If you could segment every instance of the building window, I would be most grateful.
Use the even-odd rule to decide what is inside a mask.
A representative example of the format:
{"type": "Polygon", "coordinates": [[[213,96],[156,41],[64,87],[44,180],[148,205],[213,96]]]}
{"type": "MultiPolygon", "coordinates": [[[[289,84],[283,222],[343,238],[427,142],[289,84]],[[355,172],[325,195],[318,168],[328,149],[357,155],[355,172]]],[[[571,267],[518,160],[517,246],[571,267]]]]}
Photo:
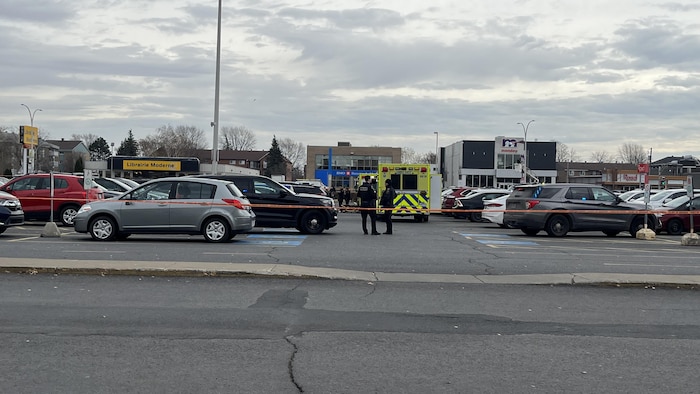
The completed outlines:
{"type": "Polygon", "coordinates": [[[515,154],[498,154],[497,159],[497,169],[516,169],[520,162],[522,156],[515,154]]]}

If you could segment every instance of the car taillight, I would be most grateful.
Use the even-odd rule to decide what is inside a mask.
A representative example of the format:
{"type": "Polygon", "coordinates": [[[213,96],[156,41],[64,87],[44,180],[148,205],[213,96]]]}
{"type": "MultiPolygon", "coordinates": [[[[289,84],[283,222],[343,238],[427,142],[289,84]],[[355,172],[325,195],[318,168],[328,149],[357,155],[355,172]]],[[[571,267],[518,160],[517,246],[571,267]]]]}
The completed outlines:
{"type": "Polygon", "coordinates": [[[502,207],[503,205],[504,204],[496,203],[489,203],[484,205],[486,206],[484,207],[502,207]]]}
{"type": "Polygon", "coordinates": [[[239,200],[235,199],[223,199],[223,201],[227,204],[232,205],[237,208],[242,210],[245,209],[243,205],[239,200]]]}
{"type": "Polygon", "coordinates": [[[530,200],[526,202],[526,209],[531,209],[537,205],[541,202],[538,200],[530,200]]]}

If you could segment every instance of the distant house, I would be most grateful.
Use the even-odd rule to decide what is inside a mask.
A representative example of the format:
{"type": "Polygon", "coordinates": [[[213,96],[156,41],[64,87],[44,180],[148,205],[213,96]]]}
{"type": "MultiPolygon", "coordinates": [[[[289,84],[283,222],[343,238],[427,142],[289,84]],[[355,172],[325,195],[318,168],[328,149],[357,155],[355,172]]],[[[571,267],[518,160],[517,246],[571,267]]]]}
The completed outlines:
{"type": "MultiPolygon", "coordinates": [[[[218,163],[230,165],[257,170],[261,174],[263,174],[267,168],[267,162],[269,155],[269,151],[253,151],[231,150],[220,150],[218,163]]],[[[197,150],[196,155],[202,164],[211,164],[211,150],[197,150]]],[[[291,162],[287,161],[285,177],[286,180],[292,180],[292,166],[291,162]]]]}
{"type": "Polygon", "coordinates": [[[76,162],[81,158],[84,163],[90,159],[90,155],[88,147],[81,141],[77,140],[66,140],[63,139],[59,140],[46,140],[47,143],[54,145],[58,147],[58,168],[55,169],[60,172],[74,172],[76,162]]]}

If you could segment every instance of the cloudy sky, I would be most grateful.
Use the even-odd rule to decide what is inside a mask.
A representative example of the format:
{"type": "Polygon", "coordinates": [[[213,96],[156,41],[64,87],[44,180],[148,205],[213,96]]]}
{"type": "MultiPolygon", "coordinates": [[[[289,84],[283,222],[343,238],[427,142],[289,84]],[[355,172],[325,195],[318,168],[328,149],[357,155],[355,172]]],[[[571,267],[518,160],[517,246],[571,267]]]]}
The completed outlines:
{"type": "MultiPolygon", "coordinates": [[[[311,145],[332,145],[345,140],[356,146],[410,147],[419,153],[434,152],[437,130],[441,147],[463,139],[491,140],[500,135],[523,136],[523,128],[516,123],[531,121],[527,140],[559,141],[574,149],[581,160],[590,160],[592,152],[606,151],[614,155],[623,143],[635,143],[654,150],[654,160],[669,155],[700,155],[700,3],[693,1],[617,0],[562,0],[480,1],[464,0],[290,1],[223,0],[220,126],[245,126],[256,134],[259,149],[269,149],[273,134],[311,145]]],[[[196,126],[206,132],[208,145],[212,144],[215,87],[217,0],[3,0],[0,18],[0,126],[11,127],[29,123],[29,113],[20,103],[37,110],[34,124],[55,139],[86,133],[98,134],[118,146],[131,129],[137,139],[151,134],[164,124],[196,126]]]]}

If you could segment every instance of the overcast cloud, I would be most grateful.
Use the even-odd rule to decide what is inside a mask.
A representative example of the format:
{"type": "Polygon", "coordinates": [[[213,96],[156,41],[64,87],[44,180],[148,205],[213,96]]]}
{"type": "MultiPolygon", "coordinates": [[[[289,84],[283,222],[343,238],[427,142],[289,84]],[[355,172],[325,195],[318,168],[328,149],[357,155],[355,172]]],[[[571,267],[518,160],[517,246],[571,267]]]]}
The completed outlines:
{"type": "MultiPolygon", "coordinates": [[[[279,1],[223,0],[220,126],[244,126],[256,133],[259,149],[269,149],[273,134],[309,145],[332,145],[345,140],[356,146],[412,147],[418,153],[434,152],[437,130],[441,147],[463,139],[491,140],[500,135],[523,136],[522,123],[535,119],[528,129],[528,140],[559,141],[574,149],[581,160],[589,160],[594,150],[616,154],[619,146],[629,141],[653,149],[655,159],[670,155],[700,155],[700,5],[690,1],[591,0],[587,1],[380,1],[279,1]]],[[[29,123],[29,115],[21,103],[44,110],[36,114],[35,125],[57,139],[90,132],[118,145],[132,129],[137,139],[150,135],[162,124],[189,125],[205,130],[211,145],[214,112],[217,0],[94,0],[90,1],[4,0],[0,17],[0,125],[12,128],[29,123]]]]}

